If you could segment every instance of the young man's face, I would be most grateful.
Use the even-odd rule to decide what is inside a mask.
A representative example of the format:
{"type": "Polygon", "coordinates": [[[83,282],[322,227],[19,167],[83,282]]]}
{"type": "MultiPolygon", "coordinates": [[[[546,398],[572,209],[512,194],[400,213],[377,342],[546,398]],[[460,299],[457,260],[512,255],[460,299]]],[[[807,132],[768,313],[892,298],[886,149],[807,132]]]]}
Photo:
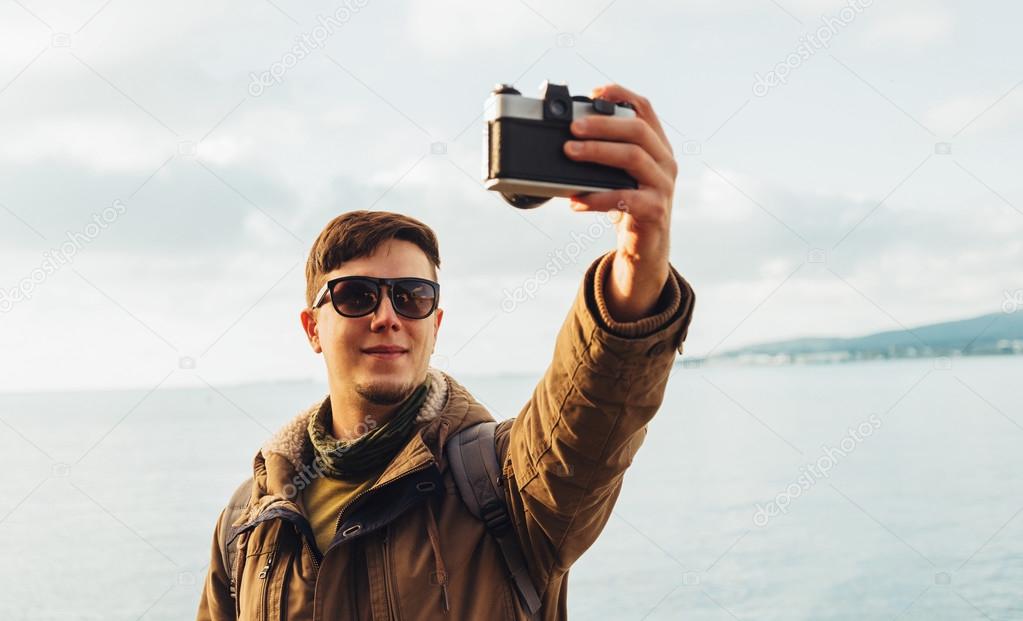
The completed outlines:
{"type": "MultiPolygon", "coordinates": [[[[319,308],[302,312],[302,322],[314,351],[323,353],[331,389],[344,387],[376,405],[396,405],[406,398],[424,380],[444,312],[439,307],[425,319],[410,319],[396,313],[391,303],[388,288],[384,286],[379,306],[375,312],[362,317],[352,318],[342,316],[336,312],[328,298],[319,308]],[[404,351],[396,356],[375,355],[365,350],[381,345],[401,347],[404,351]]],[[[431,263],[424,252],[412,242],[391,239],[380,245],[373,255],[351,260],[326,275],[325,281],[342,276],[358,275],[384,278],[413,277],[435,280],[431,263]]]]}

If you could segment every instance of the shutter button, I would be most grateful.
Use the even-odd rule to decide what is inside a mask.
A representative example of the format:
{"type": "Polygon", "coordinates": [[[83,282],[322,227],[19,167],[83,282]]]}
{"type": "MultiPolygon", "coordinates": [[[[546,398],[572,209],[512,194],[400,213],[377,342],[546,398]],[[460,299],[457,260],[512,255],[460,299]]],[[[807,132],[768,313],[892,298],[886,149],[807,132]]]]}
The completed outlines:
{"type": "Polygon", "coordinates": [[[597,98],[593,100],[593,108],[597,113],[607,115],[614,115],[615,111],[615,103],[609,100],[597,98]]]}

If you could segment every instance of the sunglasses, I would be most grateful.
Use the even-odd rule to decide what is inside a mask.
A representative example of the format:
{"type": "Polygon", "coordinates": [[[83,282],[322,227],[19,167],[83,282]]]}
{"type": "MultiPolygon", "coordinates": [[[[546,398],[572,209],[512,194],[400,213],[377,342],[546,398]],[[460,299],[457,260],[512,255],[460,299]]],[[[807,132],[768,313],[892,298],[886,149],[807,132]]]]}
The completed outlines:
{"type": "Polygon", "coordinates": [[[330,280],[319,291],[312,307],[317,308],[324,303],[328,292],[333,306],[338,314],[351,318],[366,316],[376,311],[382,299],[381,288],[386,285],[391,304],[397,314],[410,319],[424,319],[434,312],[437,307],[439,299],[439,284],[426,279],[409,277],[403,278],[379,278],[364,276],[346,276],[330,280]]]}

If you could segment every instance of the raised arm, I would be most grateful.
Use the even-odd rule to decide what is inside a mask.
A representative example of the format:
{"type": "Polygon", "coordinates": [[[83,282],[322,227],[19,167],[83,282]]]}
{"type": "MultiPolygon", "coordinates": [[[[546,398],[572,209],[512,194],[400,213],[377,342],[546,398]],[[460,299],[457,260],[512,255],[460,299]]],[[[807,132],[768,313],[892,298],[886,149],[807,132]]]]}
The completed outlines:
{"type": "Polygon", "coordinates": [[[643,441],[648,423],[660,407],[676,353],[681,351],[690,324],[695,298],[691,287],[669,263],[670,225],[677,166],[671,147],[649,100],[613,83],[593,90],[591,96],[632,104],[636,117],[592,116],[572,123],[573,140],[565,142],[565,153],[569,158],[623,168],[637,181],[638,188],[601,192],[572,197],[572,210],[608,212],[616,227],[617,247],[594,262],[587,271],[574,304],[559,333],[551,363],[532,396],[511,427],[504,471],[510,482],[507,492],[519,537],[527,553],[532,574],[542,588],[571,565],[594,542],[608,520],[621,488],[623,476],[643,441]]]}
{"type": "Polygon", "coordinates": [[[515,419],[510,432],[505,472],[510,482],[508,496],[518,535],[529,558],[530,569],[542,589],[554,574],[563,573],[594,542],[608,520],[620,491],[623,477],[645,437],[647,425],[661,405],[673,362],[687,335],[695,300],[691,287],[673,267],[649,317],[630,322],[618,322],[608,312],[602,278],[609,278],[614,255],[612,251],[594,262],[588,270],[574,304],[559,333],[551,363],[527,404],[515,419]]]}

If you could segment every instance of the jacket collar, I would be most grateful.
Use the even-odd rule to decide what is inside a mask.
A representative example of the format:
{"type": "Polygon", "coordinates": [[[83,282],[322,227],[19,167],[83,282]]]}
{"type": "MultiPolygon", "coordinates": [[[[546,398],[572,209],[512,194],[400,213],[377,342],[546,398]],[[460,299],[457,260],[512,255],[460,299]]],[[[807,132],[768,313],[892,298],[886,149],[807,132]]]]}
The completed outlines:
{"type": "MultiPolygon", "coordinates": [[[[430,367],[428,371],[435,381],[416,419],[416,427],[410,439],[388,464],[368,493],[434,461],[441,472],[446,471],[446,460],[443,450],[447,438],[461,429],[480,422],[494,420],[488,410],[470,394],[467,389],[443,371],[430,367]]],[[[250,521],[271,508],[284,508],[306,515],[301,500],[301,492],[317,474],[312,468],[312,449],[306,427],[308,417],[314,414],[322,403],[322,399],[302,411],[286,424],[263,445],[254,458],[252,496],[248,508],[234,524],[239,525],[250,521]]]]}

